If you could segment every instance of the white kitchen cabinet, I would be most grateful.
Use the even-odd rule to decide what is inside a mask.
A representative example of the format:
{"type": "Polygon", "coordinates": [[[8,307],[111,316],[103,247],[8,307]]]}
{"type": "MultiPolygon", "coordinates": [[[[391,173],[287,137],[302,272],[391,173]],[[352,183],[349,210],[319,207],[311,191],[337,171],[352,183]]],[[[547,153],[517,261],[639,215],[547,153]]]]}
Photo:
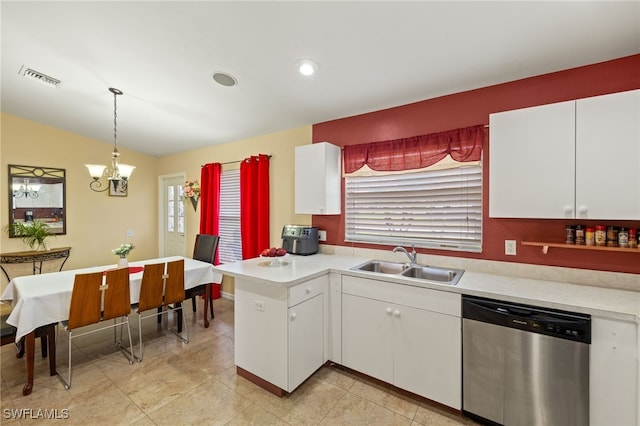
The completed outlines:
{"type": "Polygon", "coordinates": [[[319,294],[301,303],[288,309],[289,317],[289,341],[288,350],[289,367],[288,390],[290,391],[296,388],[317,370],[324,362],[324,305],[323,294],[319,294]]]}
{"type": "Polygon", "coordinates": [[[640,220],[640,90],[636,90],[577,100],[576,107],[576,194],[577,217],[581,218],[585,217],[603,219],[640,220]]]}
{"type": "Polygon", "coordinates": [[[625,92],[498,113],[490,115],[489,198],[489,217],[522,218],[563,218],[635,220],[640,219],[640,136],[640,90],[625,92]]]}
{"type": "Polygon", "coordinates": [[[348,276],[343,276],[342,325],[342,361],[343,365],[406,390],[457,409],[461,408],[461,336],[460,295],[446,292],[348,276]]]}
{"type": "Polygon", "coordinates": [[[235,297],[234,310],[235,332],[234,341],[235,363],[238,367],[290,393],[326,361],[325,349],[327,320],[325,297],[328,284],[328,276],[324,275],[289,288],[266,284],[261,282],[239,278],[235,279],[235,297]]]}
{"type": "Polygon", "coordinates": [[[339,147],[326,142],[322,142],[295,147],[295,214],[315,214],[320,215],[341,214],[341,151],[339,147]]]}
{"type": "Polygon", "coordinates": [[[638,327],[636,323],[602,318],[592,317],[592,342],[590,348],[590,422],[591,426],[626,425],[638,425],[640,421],[638,414],[640,399],[639,380],[638,327]]]}

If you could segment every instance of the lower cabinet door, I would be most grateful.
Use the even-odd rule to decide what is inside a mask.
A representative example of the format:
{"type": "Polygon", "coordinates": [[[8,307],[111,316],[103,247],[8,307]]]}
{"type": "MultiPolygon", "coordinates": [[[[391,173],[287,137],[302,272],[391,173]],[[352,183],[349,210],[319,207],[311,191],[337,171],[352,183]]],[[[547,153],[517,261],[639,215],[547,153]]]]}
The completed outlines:
{"type": "Polygon", "coordinates": [[[393,319],[394,373],[394,385],[456,409],[461,409],[461,318],[404,306],[394,305],[392,315],[393,319]]]}
{"type": "Polygon", "coordinates": [[[323,293],[316,296],[288,309],[289,339],[289,375],[287,392],[291,392],[323,365],[324,355],[324,306],[323,293]]]}
{"type": "Polygon", "coordinates": [[[343,314],[342,321],[342,359],[343,365],[388,383],[393,383],[393,348],[391,331],[392,321],[392,305],[387,303],[347,294],[343,294],[342,303],[342,310],[343,314]]]}

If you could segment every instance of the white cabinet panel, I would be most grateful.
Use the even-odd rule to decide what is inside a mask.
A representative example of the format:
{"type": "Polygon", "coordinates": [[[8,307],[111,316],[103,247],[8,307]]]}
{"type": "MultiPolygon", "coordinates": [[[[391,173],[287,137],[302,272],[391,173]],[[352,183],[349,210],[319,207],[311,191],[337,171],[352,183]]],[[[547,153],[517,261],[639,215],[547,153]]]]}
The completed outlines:
{"type": "Polygon", "coordinates": [[[489,217],[504,218],[571,218],[617,220],[639,220],[640,214],[640,90],[625,92],[498,113],[490,115],[489,175],[489,217]]]}
{"type": "Polygon", "coordinates": [[[393,383],[393,353],[391,311],[391,304],[355,296],[344,294],[342,301],[343,314],[342,319],[343,324],[342,337],[342,359],[343,365],[388,383],[393,383]]]}
{"type": "Polygon", "coordinates": [[[576,202],[578,218],[633,220],[640,219],[640,90],[639,90],[577,100],[576,108],[576,202]]]}
{"type": "Polygon", "coordinates": [[[461,408],[461,334],[460,295],[456,294],[353,277],[343,276],[342,319],[342,361],[343,365],[401,388],[457,409],[461,408]],[[448,305],[449,301],[441,300],[434,304],[426,302],[430,297],[438,299],[442,292],[458,300],[456,306],[448,308],[456,315],[447,315],[433,310],[399,304],[392,301],[406,300],[405,292],[412,297],[412,305],[419,305],[422,298],[426,307],[435,307],[439,310],[448,305]],[[368,286],[368,296],[364,296],[364,286],[368,286]],[[393,294],[386,293],[387,286],[393,290],[393,294]],[[375,300],[379,295],[382,300],[375,300]]]}
{"type": "Polygon", "coordinates": [[[638,377],[639,379],[638,329],[635,323],[592,317],[592,343],[590,349],[590,422],[591,426],[628,425],[638,425],[640,421],[637,411],[640,399],[638,377]]]}
{"type": "Polygon", "coordinates": [[[324,362],[324,311],[323,294],[318,295],[295,306],[289,308],[289,389],[293,390],[316,371],[324,362]]]}
{"type": "Polygon", "coordinates": [[[326,142],[295,147],[295,214],[341,214],[341,151],[339,147],[326,142]]]}
{"type": "Polygon", "coordinates": [[[573,216],[574,201],[575,127],[575,101],[570,101],[499,113],[490,115],[489,174],[489,208],[491,217],[561,218],[573,216]]]}

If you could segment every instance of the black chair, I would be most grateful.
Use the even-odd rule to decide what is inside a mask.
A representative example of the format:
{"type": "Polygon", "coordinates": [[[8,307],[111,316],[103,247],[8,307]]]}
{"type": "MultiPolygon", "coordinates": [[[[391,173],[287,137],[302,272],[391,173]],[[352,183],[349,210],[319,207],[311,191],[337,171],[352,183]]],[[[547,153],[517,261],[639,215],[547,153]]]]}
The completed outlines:
{"type": "MultiPolygon", "coordinates": [[[[56,374],[56,368],[55,327],[56,323],[38,327],[35,331],[35,337],[41,339],[41,349],[42,357],[46,359],[49,355],[50,373],[52,376],[56,374]]],[[[0,315],[0,342],[2,346],[15,342],[16,334],[16,328],[6,322],[9,315],[0,315]]],[[[22,358],[25,353],[25,340],[23,337],[19,342],[15,343],[16,349],[16,358],[22,358]]]]}
{"type": "MultiPolygon", "coordinates": [[[[197,234],[194,247],[193,259],[209,263],[214,264],[215,256],[220,236],[204,234],[197,234]]],[[[204,323],[207,328],[209,324],[206,309],[209,304],[211,317],[214,318],[214,313],[213,304],[211,298],[211,294],[212,283],[208,283],[186,290],[186,299],[191,298],[192,300],[192,307],[194,314],[196,311],[196,296],[205,296],[204,306],[205,310],[204,315],[204,323]]]]}

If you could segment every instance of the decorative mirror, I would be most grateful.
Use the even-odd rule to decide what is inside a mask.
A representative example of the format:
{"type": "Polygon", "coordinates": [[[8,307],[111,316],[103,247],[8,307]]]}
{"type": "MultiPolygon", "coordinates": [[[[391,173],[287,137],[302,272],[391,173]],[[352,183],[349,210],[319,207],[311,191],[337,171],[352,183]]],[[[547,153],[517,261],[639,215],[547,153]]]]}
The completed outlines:
{"type": "MultiPolygon", "coordinates": [[[[66,192],[65,169],[32,166],[8,165],[9,224],[20,222],[30,222],[34,220],[39,220],[47,224],[49,228],[49,232],[55,235],[66,234],[66,192]]],[[[15,237],[11,231],[9,237],[15,237]]]]}

